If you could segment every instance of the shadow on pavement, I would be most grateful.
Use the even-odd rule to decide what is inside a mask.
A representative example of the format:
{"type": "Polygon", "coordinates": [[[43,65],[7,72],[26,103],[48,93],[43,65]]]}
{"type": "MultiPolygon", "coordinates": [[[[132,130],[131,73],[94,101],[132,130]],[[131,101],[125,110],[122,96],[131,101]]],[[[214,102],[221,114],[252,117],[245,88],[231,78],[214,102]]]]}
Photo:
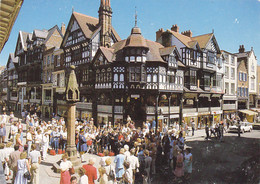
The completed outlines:
{"type": "Polygon", "coordinates": [[[242,183],[244,184],[248,183],[252,184],[256,183],[260,183],[260,138],[249,138],[241,137],[227,136],[223,138],[223,142],[219,142],[219,141],[213,138],[212,140],[192,141],[187,142],[187,145],[192,147],[193,161],[193,171],[191,181],[191,183],[204,183],[214,183],[219,184],[217,183],[225,184],[223,183],[231,184],[235,183],[237,184],[242,183]]]}

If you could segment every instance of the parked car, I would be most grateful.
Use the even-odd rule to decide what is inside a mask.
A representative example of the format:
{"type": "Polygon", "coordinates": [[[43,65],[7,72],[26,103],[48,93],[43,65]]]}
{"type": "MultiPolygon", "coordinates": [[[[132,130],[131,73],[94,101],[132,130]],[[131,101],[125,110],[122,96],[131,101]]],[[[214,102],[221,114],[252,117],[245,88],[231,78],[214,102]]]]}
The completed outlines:
{"type": "MultiPolygon", "coordinates": [[[[240,125],[241,125],[240,128],[240,132],[242,133],[247,132],[251,132],[253,128],[251,123],[247,122],[241,122],[240,125]]],[[[234,124],[236,125],[229,126],[229,131],[232,132],[237,132],[238,130],[238,124],[234,124]]]]}

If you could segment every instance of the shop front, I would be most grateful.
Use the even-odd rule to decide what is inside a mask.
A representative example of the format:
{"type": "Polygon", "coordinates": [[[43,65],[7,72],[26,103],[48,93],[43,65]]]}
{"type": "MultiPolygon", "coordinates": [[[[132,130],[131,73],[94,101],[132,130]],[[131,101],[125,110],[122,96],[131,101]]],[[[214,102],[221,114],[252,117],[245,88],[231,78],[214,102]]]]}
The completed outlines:
{"type": "Polygon", "coordinates": [[[184,121],[186,122],[188,126],[191,126],[190,122],[192,118],[194,120],[195,124],[195,126],[198,128],[202,128],[200,127],[198,121],[199,123],[198,115],[200,114],[196,113],[184,113],[183,116],[184,121]]]}
{"type": "Polygon", "coordinates": [[[256,118],[258,114],[259,113],[254,112],[250,110],[239,110],[239,116],[242,120],[243,121],[247,121],[252,123],[256,122],[256,118]]]}
{"type": "Polygon", "coordinates": [[[220,123],[221,120],[222,122],[222,117],[223,111],[221,110],[219,111],[212,111],[211,114],[213,117],[213,124],[220,123]]]}
{"type": "Polygon", "coordinates": [[[207,123],[209,127],[210,126],[212,125],[212,118],[210,112],[200,112],[202,113],[198,113],[198,129],[201,129],[205,128],[205,127],[207,123]]]}

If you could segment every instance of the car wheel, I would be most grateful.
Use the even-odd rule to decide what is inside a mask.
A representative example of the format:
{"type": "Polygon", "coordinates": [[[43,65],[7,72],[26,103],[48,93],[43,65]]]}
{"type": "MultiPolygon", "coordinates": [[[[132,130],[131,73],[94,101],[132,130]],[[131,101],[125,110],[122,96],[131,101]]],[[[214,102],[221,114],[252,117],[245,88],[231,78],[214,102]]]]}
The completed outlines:
{"type": "Polygon", "coordinates": [[[250,128],[249,131],[250,132],[253,130],[250,128]]]}

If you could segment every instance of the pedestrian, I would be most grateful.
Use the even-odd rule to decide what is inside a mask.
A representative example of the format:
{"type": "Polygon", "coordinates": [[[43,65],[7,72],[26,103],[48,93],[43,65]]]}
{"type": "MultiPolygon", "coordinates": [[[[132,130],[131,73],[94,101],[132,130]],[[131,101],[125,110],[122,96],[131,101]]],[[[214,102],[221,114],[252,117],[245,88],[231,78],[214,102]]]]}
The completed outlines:
{"type": "Polygon", "coordinates": [[[52,133],[53,140],[54,146],[54,147],[56,154],[58,154],[59,144],[60,136],[60,132],[58,132],[58,128],[56,126],[54,130],[52,133]]]}
{"type": "Polygon", "coordinates": [[[78,173],[80,177],[79,182],[79,184],[88,184],[88,178],[86,174],[85,173],[85,169],[82,167],[80,167],[78,171],[78,173]]]}
{"type": "Polygon", "coordinates": [[[239,120],[238,123],[238,137],[240,137],[241,125],[239,120]]]}
{"type": "Polygon", "coordinates": [[[135,148],[134,148],[130,150],[131,154],[128,160],[129,160],[130,166],[132,170],[133,174],[133,183],[135,182],[135,178],[136,172],[139,172],[139,163],[138,159],[135,155],[135,148]]]}
{"type": "Polygon", "coordinates": [[[71,176],[69,172],[69,169],[73,167],[71,161],[68,160],[68,155],[66,152],[64,155],[63,153],[61,164],[60,162],[61,175],[60,180],[60,184],[70,184],[71,176]]]}
{"type": "Polygon", "coordinates": [[[179,149],[177,155],[176,167],[174,171],[175,172],[173,172],[176,177],[175,180],[178,178],[180,178],[184,176],[184,167],[183,160],[184,160],[182,152],[181,154],[181,149],[179,149]]]}
{"type": "Polygon", "coordinates": [[[49,142],[49,136],[48,131],[49,130],[45,129],[43,135],[42,133],[41,145],[42,155],[42,159],[45,160],[47,158],[47,154],[49,142]]]}
{"type": "Polygon", "coordinates": [[[72,176],[70,180],[70,184],[77,184],[77,177],[76,176],[72,176]]]}
{"type": "Polygon", "coordinates": [[[12,146],[12,142],[8,142],[6,145],[5,149],[4,150],[6,154],[5,165],[5,174],[7,177],[7,179],[8,181],[11,174],[11,171],[9,165],[8,166],[9,158],[10,154],[15,151],[13,147],[12,146]]]}
{"type": "Polygon", "coordinates": [[[206,134],[206,138],[204,139],[208,140],[209,138],[209,129],[208,124],[206,124],[205,129],[206,134]]]}
{"type": "Polygon", "coordinates": [[[98,169],[99,173],[99,177],[98,182],[99,180],[99,184],[107,184],[108,182],[108,177],[106,173],[106,171],[104,167],[101,167],[98,169]]]}
{"type": "Polygon", "coordinates": [[[17,162],[20,158],[21,151],[20,153],[19,149],[19,145],[14,145],[14,152],[10,153],[8,164],[10,168],[13,172],[13,180],[12,182],[13,184],[16,176],[17,168],[17,162]]]}
{"type": "Polygon", "coordinates": [[[105,161],[106,165],[104,168],[105,168],[106,174],[108,177],[108,182],[106,183],[111,184],[112,184],[116,182],[115,171],[113,167],[111,165],[111,158],[107,158],[105,161]]]}
{"type": "Polygon", "coordinates": [[[190,148],[186,148],[184,155],[184,170],[186,177],[184,177],[188,180],[190,179],[192,172],[192,157],[191,150],[190,148]]]}
{"type": "Polygon", "coordinates": [[[39,184],[39,178],[40,180],[39,173],[40,173],[39,170],[39,165],[41,162],[41,156],[40,151],[36,150],[36,145],[34,144],[33,143],[31,147],[32,151],[29,154],[29,162],[31,166],[31,184],[39,184]]]}
{"type": "Polygon", "coordinates": [[[192,136],[194,136],[195,127],[195,123],[193,119],[194,118],[191,118],[191,122],[192,132],[192,136]]]}
{"type": "Polygon", "coordinates": [[[132,169],[130,167],[130,163],[126,161],[123,165],[124,165],[124,169],[125,171],[123,175],[123,180],[125,183],[126,184],[132,184],[133,180],[133,176],[132,169]]]}
{"type": "Polygon", "coordinates": [[[90,158],[89,161],[89,163],[84,165],[83,166],[84,170],[85,168],[85,172],[88,177],[88,183],[90,184],[94,184],[94,181],[97,180],[97,170],[94,166],[95,162],[95,159],[94,158],[90,158]]]}
{"type": "Polygon", "coordinates": [[[4,123],[3,122],[0,126],[0,143],[5,143],[6,132],[6,128],[4,123]]]}
{"type": "Polygon", "coordinates": [[[31,127],[30,126],[26,135],[26,140],[28,147],[28,151],[27,149],[28,153],[27,152],[28,156],[31,150],[31,148],[33,137],[33,128],[31,127]]]}
{"type": "Polygon", "coordinates": [[[15,179],[14,184],[27,184],[27,178],[24,177],[24,175],[28,170],[30,173],[30,167],[27,159],[25,158],[27,158],[27,154],[26,152],[22,152],[21,154],[20,152],[20,159],[17,160],[17,173],[15,179]]]}
{"type": "Polygon", "coordinates": [[[148,180],[148,184],[152,183],[151,182],[151,178],[150,173],[151,171],[152,159],[149,155],[149,151],[146,149],[144,152],[145,159],[144,164],[145,164],[144,171],[148,172],[147,173],[148,180]]]}
{"type": "Polygon", "coordinates": [[[119,154],[116,156],[114,161],[116,165],[115,170],[116,174],[116,178],[119,183],[122,183],[122,179],[124,178],[122,178],[125,171],[124,172],[124,168],[123,164],[125,160],[124,149],[125,148],[121,148],[119,154]]]}

